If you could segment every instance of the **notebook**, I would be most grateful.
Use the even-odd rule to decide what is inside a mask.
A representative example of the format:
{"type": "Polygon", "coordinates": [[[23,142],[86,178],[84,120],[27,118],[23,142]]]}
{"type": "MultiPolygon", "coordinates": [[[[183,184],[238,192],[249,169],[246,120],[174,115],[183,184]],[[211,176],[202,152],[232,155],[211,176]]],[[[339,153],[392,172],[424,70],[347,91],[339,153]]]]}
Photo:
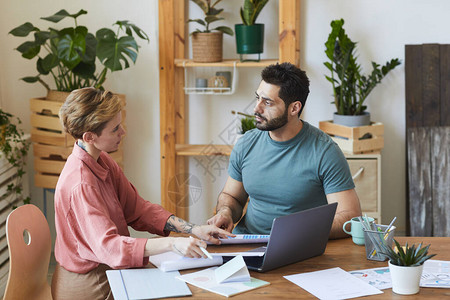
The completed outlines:
{"type": "MultiPolygon", "coordinates": [[[[263,256],[243,256],[248,268],[260,272],[264,272],[293,263],[323,254],[326,247],[337,206],[337,203],[333,203],[309,209],[274,219],[269,239],[267,246],[258,248],[251,250],[256,252],[261,251],[265,252],[263,256]]],[[[224,257],[225,262],[233,257],[224,257]]]]}

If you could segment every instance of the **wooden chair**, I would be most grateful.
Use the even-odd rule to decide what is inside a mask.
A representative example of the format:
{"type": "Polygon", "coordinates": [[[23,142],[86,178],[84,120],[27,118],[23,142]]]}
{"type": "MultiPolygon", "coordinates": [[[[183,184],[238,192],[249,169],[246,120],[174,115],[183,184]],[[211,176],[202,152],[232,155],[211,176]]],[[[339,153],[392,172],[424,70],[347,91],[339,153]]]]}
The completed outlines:
{"type": "Polygon", "coordinates": [[[9,249],[10,262],[8,279],[3,300],[18,299],[52,299],[51,290],[47,281],[47,277],[51,251],[51,239],[49,227],[46,219],[38,207],[30,204],[18,207],[9,214],[6,223],[6,232],[9,249]]]}

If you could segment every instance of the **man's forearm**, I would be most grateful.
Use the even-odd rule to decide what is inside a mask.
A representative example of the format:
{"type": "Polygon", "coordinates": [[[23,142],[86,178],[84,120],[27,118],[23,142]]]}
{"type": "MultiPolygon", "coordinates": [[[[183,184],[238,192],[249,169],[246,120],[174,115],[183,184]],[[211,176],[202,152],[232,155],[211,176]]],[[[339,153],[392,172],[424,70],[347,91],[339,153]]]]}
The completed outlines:
{"type": "Polygon", "coordinates": [[[234,223],[238,222],[242,215],[243,211],[243,207],[239,201],[230,195],[224,192],[222,192],[219,196],[216,208],[216,213],[219,213],[221,211],[230,214],[234,223]]]}
{"type": "Polygon", "coordinates": [[[172,214],[167,221],[164,229],[168,231],[171,231],[181,233],[192,233],[193,228],[197,226],[199,226],[186,221],[173,215],[172,214]]]}
{"type": "Polygon", "coordinates": [[[348,237],[348,236],[343,230],[343,224],[347,221],[354,217],[356,217],[360,215],[361,214],[358,214],[353,211],[341,211],[343,212],[336,213],[332,226],[329,238],[332,239],[336,239],[348,237]]]}

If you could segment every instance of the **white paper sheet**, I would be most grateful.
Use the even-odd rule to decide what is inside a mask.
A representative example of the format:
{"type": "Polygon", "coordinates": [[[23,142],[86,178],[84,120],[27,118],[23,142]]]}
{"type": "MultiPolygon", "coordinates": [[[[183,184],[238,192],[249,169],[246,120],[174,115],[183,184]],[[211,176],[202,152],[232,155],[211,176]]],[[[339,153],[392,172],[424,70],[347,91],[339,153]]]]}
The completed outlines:
{"type": "Polygon", "coordinates": [[[218,265],[221,265],[223,262],[222,256],[213,256],[213,259],[203,258],[190,258],[184,257],[173,252],[167,252],[156,255],[150,256],[149,261],[154,265],[161,270],[165,272],[177,270],[181,270],[194,268],[207,267],[218,265]]]}
{"type": "Polygon", "coordinates": [[[339,268],[330,269],[306,273],[284,276],[288,280],[299,286],[320,299],[348,299],[357,297],[361,297],[369,295],[381,294],[383,292],[339,268]]]}

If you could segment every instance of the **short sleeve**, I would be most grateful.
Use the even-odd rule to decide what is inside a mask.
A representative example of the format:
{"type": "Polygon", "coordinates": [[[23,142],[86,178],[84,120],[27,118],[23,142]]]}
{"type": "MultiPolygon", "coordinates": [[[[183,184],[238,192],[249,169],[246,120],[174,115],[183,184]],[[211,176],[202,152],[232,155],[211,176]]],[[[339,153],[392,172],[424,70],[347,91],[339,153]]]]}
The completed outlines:
{"type": "Polygon", "coordinates": [[[243,147],[245,136],[244,134],[244,136],[240,138],[234,147],[231,153],[230,158],[228,169],[228,173],[230,177],[240,182],[242,182],[242,167],[243,147]]]}
{"type": "Polygon", "coordinates": [[[324,191],[326,195],[351,189],[355,187],[351,174],[348,163],[344,155],[339,147],[334,143],[325,151],[320,164],[319,175],[323,183],[324,191]]]}

